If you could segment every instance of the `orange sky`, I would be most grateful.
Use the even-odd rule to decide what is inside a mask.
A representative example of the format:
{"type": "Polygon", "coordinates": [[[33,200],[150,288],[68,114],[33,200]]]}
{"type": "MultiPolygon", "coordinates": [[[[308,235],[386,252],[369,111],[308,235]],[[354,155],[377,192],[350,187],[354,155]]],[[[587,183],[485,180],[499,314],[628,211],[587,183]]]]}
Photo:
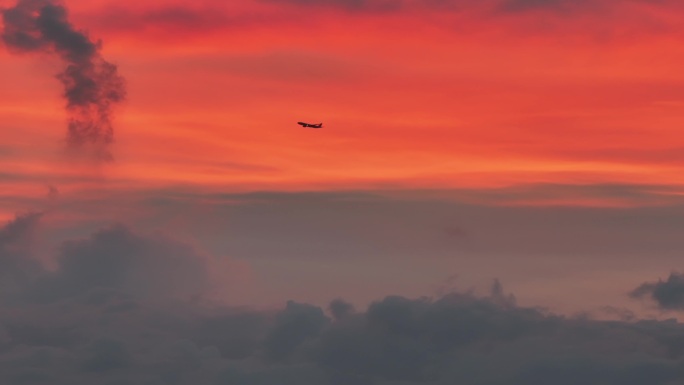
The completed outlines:
{"type": "MultiPolygon", "coordinates": [[[[248,260],[271,292],[253,295],[266,302],[295,291],[304,300],[320,300],[335,292],[344,292],[360,273],[376,278],[386,293],[416,293],[458,271],[467,271],[466,285],[499,276],[531,302],[587,304],[588,291],[603,287],[608,297],[591,297],[597,307],[609,297],[621,302],[625,290],[680,263],[681,211],[684,192],[684,6],[679,1],[611,0],[483,0],[335,0],[147,1],[68,0],[72,23],[102,42],[102,56],[118,66],[127,83],[128,99],[115,107],[114,162],[101,164],[66,156],[66,120],[62,86],[54,76],[64,68],[57,56],[12,53],[0,48],[0,220],[10,220],[17,212],[62,207],[44,221],[83,223],[86,230],[64,230],[63,238],[90,232],[96,217],[179,231],[205,245],[213,253],[248,260]],[[362,194],[347,196],[340,191],[381,192],[389,199],[379,202],[362,194]],[[295,124],[300,120],[325,123],[322,130],[304,129],[295,124]],[[287,192],[318,191],[323,195],[282,195],[287,192]],[[577,211],[557,206],[590,206],[594,211],[577,211]],[[308,280],[321,291],[293,285],[308,280]],[[255,191],[271,191],[272,195],[239,195],[255,191]],[[388,276],[386,262],[391,261],[397,272],[388,276]],[[576,293],[578,280],[592,283],[576,293]],[[423,256],[438,255],[425,264],[423,256]]],[[[352,289],[363,301],[377,295],[369,286],[352,289]]],[[[0,7],[11,7],[15,1],[0,0],[0,7]]]]}
{"type": "MultiPolygon", "coordinates": [[[[492,0],[473,7],[469,2],[403,2],[403,7],[385,9],[376,2],[321,1],[316,5],[303,1],[243,1],[226,5],[218,0],[193,3],[68,1],[73,23],[103,42],[103,57],[117,64],[128,85],[129,99],[116,110],[114,162],[90,171],[118,182],[120,188],[141,188],[183,184],[201,189],[258,190],[465,188],[497,187],[541,183],[582,184],[609,183],[684,186],[684,135],[679,131],[684,123],[684,44],[682,6],[675,2],[601,1],[590,4],[557,1],[535,6],[519,0],[504,6],[492,0]],[[294,124],[299,120],[325,123],[324,130],[305,130],[294,124]]],[[[23,191],[37,184],[55,183],[65,190],[83,187],[73,178],[83,173],[61,157],[65,127],[61,86],[52,75],[60,70],[60,61],[47,56],[15,55],[0,50],[0,120],[3,124],[0,163],[16,177],[3,179],[4,191],[23,191]]]]}

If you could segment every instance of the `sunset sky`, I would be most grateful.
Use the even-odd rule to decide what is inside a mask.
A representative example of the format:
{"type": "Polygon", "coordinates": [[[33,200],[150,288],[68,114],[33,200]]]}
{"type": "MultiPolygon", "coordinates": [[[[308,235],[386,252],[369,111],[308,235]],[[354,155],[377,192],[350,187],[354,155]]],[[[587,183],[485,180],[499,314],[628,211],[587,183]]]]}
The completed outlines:
{"type": "MultiPolygon", "coordinates": [[[[97,55],[115,66],[125,82],[125,99],[110,103],[114,142],[102,145],[113,158],[105,162],[70,144],[66,92],[57,75],[66,69],[65,58],[51,42],[32,51],[14,47],[8,31],[15,0],[0,0],[4,44],[0,50],[0,222],[0,265],[26,273],[24,257],[50,278],[25,290],[26,296],[55,302],[47,293],[87,270],[84,255],[111,255],[108,265],[140,244],[148,245],[117,290],[155,300],[191,292],[222,304],[266,311],[283,308],[289,299],[322,307],[338,297],[361,310],[389,295],[436,298],[454,290],[504,301],[495,280],[516,297],[515,306],[538,306],[568,317],[581,314],[599,319],[676,319],[684,303],[684,141],[684,2],[673,0],[200,0],[189,1],[21,0],[24,6],[63,5],[69,25],[99,45],[97,55]],[[297,122],[324,123],[323,129],[301,128],[297,122]],[[191,274],[198,259],[209,275],[191,274]],[[23,242],[18,255],[14,237],[23,242]]],[[[684,366],[681,362],[674,375],[643,384],[673,384],[684,366]]],[[[379,384],[413,384],[375,373],[379,384]]],[[[483,384],[532,384],[520,376],[510,382],[477,382],[483,384]]],[[[266,374],[244,384],[267,384],[274,372],[266,374]]],[[[92,289],[87,280],[64,296],[92,289]]],[[[31,316],[52,310],[38,306],[31,316]]]]}
{"type": "MultiPolygon", "coordinates": [[[[211,222],[210,249],[263,266],[252,257],[279,258],[277,252],[303,253],[295,258],[328,259],[358,272],[384,254],[391,260],[392,248],[410,236],[428,248],[411,250],[427,275],[406,279],[436,283],[453,275],[496,275],[485,266],[468,271],[471,257],[505,238],[525,238],[538,230],[541,244],[551,236],[616,255],[644,231],[660,232],[652,226],[673,226],[668,216],[684,202],[684,71],[684,7],[675,1],[494,1],[476,2],[442,1],[263,1],[143,2],[69,1],[71,25],[102,44],[102,57],[115,64],[127,83],[127,99],[114,107],[113,161],[101,163],[65,156],[66,118],[62,86],[54,77],[65,65],[56,55],[1,51],[0,89],[2,218],[9,220],[19,211],[43,209],[53,187],[55,212],[44,220],[58,225],[117,220],[152,227],[194,227],[211,222]],[[482,243],[465,252],[470,227],[486,221],[484,212],[509,217],[512,223],[481,230],[482,243]],[[450,227],[462,228],[463,238],[441,249],[450,262],[429,260],[437,247],[433,239],[450,227]],[[322,130],[301,129],[295,122],[325,122],[322,130]],[[371,226],[378,234],[354,234],[356,226],[371,226]],[[234,249],[248,237],[258,238],[258,245],[234,249]],[[626,216],[634,223],[619,222],[606,216],[626,216]],[[264,200],[243,194],[269,192],[264,200]],[[579,227],[597,226],[594,236],[579,227]],[[548,216],[548,224],[536,223],[539,215],[548,216]],[[556,212],[573,216],[571,225],[556,212]],[[600,232],[639,232],[602,236],[600,232]],[[236,243],[228,239],[245,232],[236,243]]],[[[541,278],[530,261],[510,258],[508,263],[517,265],[535,280],[541,278]]],[[[542,257],[584,257],[559,244],[542,257]]],[[[534,239],[527,245],[512,245],[500,253],[537,249],[534,239]]],[[[649,267],[664,274],[679,266],[654,264],[649,254],[649,267]]],[[[318,276],[316,263],[301,262],[296,268],[318,276]]],[[[682,248],[651,245],[673,255],[682,248]]],[[[600,258],[586,266],[586,274],[602,263],[600,258]]],[[[375,271],[389,281],[394,273],[375,271]]]]}

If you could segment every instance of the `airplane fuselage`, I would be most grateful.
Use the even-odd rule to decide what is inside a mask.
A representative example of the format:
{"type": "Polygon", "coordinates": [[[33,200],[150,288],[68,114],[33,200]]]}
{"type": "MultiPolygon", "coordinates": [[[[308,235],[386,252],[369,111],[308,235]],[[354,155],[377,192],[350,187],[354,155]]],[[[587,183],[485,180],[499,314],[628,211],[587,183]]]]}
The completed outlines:
{"type": "Polygon", "coordinates": [[[298,122],[296,123],[302,126],[302,127],[309,128],[322,128],[322,123],[315,124],[311,124],[304,122],[298,122]]]}

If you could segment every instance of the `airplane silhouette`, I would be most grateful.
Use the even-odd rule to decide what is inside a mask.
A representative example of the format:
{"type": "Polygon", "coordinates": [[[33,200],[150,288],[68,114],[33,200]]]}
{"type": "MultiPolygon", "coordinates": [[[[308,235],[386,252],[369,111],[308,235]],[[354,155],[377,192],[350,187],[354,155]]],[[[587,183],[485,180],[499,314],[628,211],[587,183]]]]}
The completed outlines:
{"type": "Polygon", "coordinates": [[[303,122],[297,122],[297,124],[302,125],[300,126],[307,128],[305,127],[314,128],[322,128],[322,123],[315,124],[311,124],[303,122]]]}

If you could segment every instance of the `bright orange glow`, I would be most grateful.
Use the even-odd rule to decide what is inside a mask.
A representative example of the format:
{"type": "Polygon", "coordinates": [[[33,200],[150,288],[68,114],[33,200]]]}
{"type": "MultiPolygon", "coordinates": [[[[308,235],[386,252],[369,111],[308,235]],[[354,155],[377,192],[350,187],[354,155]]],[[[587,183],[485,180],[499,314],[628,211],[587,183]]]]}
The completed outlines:
{"type": "MultiPolygon", "coordinates": [[[[192,8],[160,1],[121,5],[110,1],[70,1],[73,21],[103,43],[103,55],[118,65],[128,84],[129,99],[116,113],[115,163],[103,165],[98,171],[123,187],[149,188],[180,184],[201,189],[240,191],[262,189],[291,190],[393,188],[487,188],[540,183],[575,184],[608,183],[684,187],[684,54],[683,33],[684,10],[675,2],[656,5],[627,2],[619,6],[606,0],[611,19],[587,10],[561,17],[548,10],[522,11],[499,14],[488,12],[490,1],[468,11],[433,10],[410,2],[415,9],[379,12],[286,6],[265,0],[228,5],[217,1],[198,2],[192,8]],[[294,124],[299,120],[325,123],[322,130],[305,130],[294,124]]],[[[1,152],[3,165],[26,177],[21,185],[5,189],[3,195],[19,194],[28,182],[39,184],[52,172],[51,180],[67,189],[89,184],[74,177],[84,170],[59,157],[65,130],[60,87],[53,75],[59,71],[60,62],[30,55],[13,55],[0,51],[0,119],[8,154],[1,152]]],[[[624,205],[620,200],[559,197],[552,201],[561,204],[624,205]]]]}

